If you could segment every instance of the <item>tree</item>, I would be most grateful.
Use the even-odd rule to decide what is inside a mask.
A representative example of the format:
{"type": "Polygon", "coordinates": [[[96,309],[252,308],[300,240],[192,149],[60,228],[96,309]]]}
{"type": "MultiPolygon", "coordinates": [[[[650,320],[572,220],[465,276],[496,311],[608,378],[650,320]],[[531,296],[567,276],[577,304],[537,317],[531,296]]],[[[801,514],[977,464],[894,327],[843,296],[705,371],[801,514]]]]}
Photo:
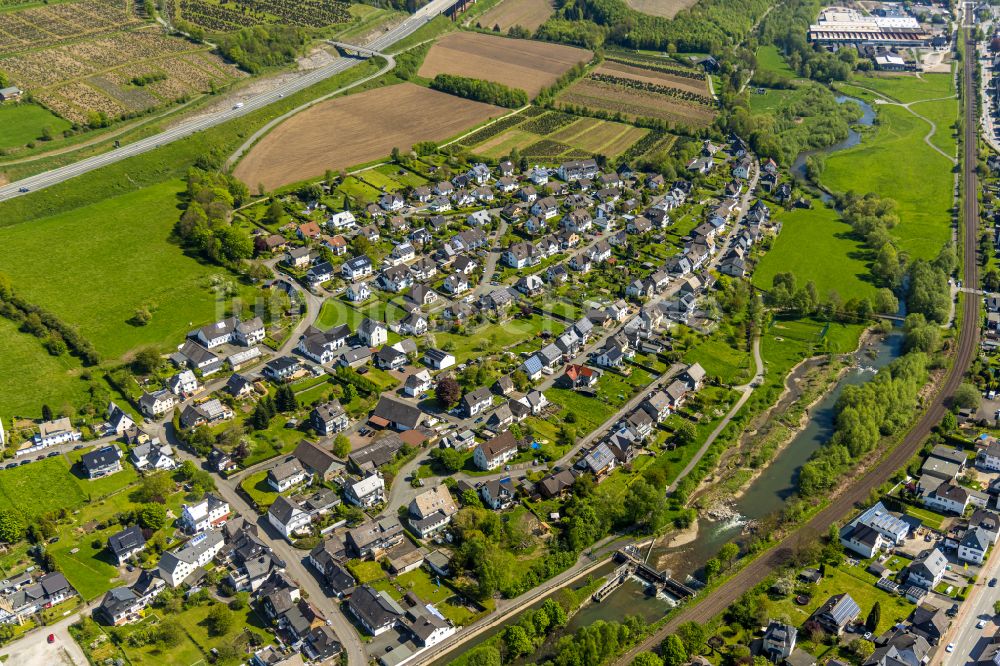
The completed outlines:
{"type": "Polygon", "coordinates": [[[269,205],[265,217],[265,221],[270,224],[275,225],[279,224],[284,214],[284,206],[278,198],[274,198],[269,205]]]}
{"type": "Polygon", "coordinates": [[[727,565],[731,565],[734,560],[739,556],[739,546],[732,542],[726,542],[721,548],[718,555],[719,559],[727,565]]]}
{"type": "Polygon", "coordinates": [[[349,439],[344,433],[339,433],[335,438],[333,442],[333,454],[342,459],[346,459],[349,455],[351,451],[351,444],[349,439]]]}
{"type": "Polygon", "coordinates": [[[443,449],[439,448],[434,449],[431,453],[431,458],[437,462],[448,473],[452,473],[460,471],[464,464],[464,456],[458,451],[451,447],[443,449]]]}
{"type": "Polygon", "coordinates": [[[633,659],[632,666],[664,666],[664,661],[657,655],[651,652],[641,652],[633,659]]]}
{"type": "Polygon", "coordinates": [[[970,409],[975,409],[979,406],[981,397],[977,388],[971,384],[967,383],[963,383],[958,388],[953,396],[952,403],[959,408],[970,409]]]}
{"type": "Polygon", "coordinates": [[[139,306],[134,312],[133,316],[130,321],[133,324],[137,326],[144,326],[150,323],[153,317],[151,310],[146,306],[139,306]]]}
{"type": "Polygon", "coordinates": [[[502,640],[509,660],[513,658],[531,653],[534,649],[533,642],[523,627],[515,624],[507,627],[504,631],[502,640]]]}
{"type": "Polygon", "coordinates": [[[166,510],[164,505],[156,503],[150,503],[142,506],[138,514],[138,519],[141,526],[148,529],[154,530],[158,530],[166,525],[166,510]]]}
{"type": "Polygon", "coordinates": [[[51,409],[47,404],[43,404],[41,412],[43,421],[51,421],[53,418],[53,413],[51,409]]]}
{"type": "Polygon", "coordinates": [[[435,396],[439,404],[445,409],[449,409],[457,403],[461,395],[461,388],[456,380],[452,377],[448,376],[439,381],[435,389],[435,396]]]}
{"type": "Polygon", "coordinates": [[[173,619],[169,617],[159,623],[156,630],[156,642],[165,647],[175,647],[180,644],[184,636],[183,631],[177,622],[173,619]]]}
{"type": "Polygon", "coordinates": [[[716,558],[711,558],[705,562],[704,569],[704,576],[707,583],[721,573],[722,568],[722,563],[716,558]]]}
{"type": "Polygon", "coordinates": [[[694,424],[686,420],[682,420],[677,426],[674,432],[674,441],[680,446],[686,446],[695,442],[697,435],[694,424]]]}
{"type": "Polygon", "coordinates": [[[679,626],[676,633],[683,643],[686,651],[690,655],[695,655],[700,653],[705,649],[707,638],[707,634],[704,627],[697,622],[689,621],[679,626]]]}
{"type": "Polygon", "coordinates": [[[14,543],[20,540],[24,537],[26,527],[23,519],[20,513],[13,509],[0,510],[0,541],[7,543],[14,543]]]}
{"type": "Polygon", "coordinates": [[[174,483],[169,475],[165,473],[159,473],[144,477],[139,488],[133,493],[132,500],[143,503],[162,502],[173,492],[174,483]]]}
{"type": "Polygon", "coordinates": [[[499,650],[492,646],[486,645],[475,649],[465,654],[465,661],[468,666],[501,666],[502,660],[499,650]]]}
{"type": "Polygon", "coordinates": [[[870,641],[862,639],[856,639],[850,642],[850,650],[858,659],[863,664],[874,652],[875,648],[874,644],[870,641]]]}
{"type": "Polygon", "coordinates": [[[152,347],[145,347],[137,352],[130,365],[134,371],[141,374],[148,374],[154,372],[159,366],[162,360],[160,355],[156,348],[152,347]]]}
{"type": "Polygon", "coordinates": [[[666,666],[681,666],[688,661],[688,654],[680,637],[674,634],[669,634],[660,647],[660,652],[663,658],[662,663],[666,666]]]}
{"type": "Polygon", "coordinates": [[[870,632],[875,632],[879,624],[881,612],[880,604],[877,600],[873,605],[866,619],[865,624],[866,629],[870,632]]]}
{"type": "Polygon", "coordinates": [[[215,603],[211,608],[205,620],[206,625],[210,635],[215,636],[225,635],[232,628],[234,619],[232,611],[225,605],[221,603],[215,603]]]}
{"type": "Polygon", "coordinates": [[[275,393],[275,403],[276,409],[280,412],[294,412],[298,407],[298,402],[294,392],[289,384],[282,384],[275,393]]]}

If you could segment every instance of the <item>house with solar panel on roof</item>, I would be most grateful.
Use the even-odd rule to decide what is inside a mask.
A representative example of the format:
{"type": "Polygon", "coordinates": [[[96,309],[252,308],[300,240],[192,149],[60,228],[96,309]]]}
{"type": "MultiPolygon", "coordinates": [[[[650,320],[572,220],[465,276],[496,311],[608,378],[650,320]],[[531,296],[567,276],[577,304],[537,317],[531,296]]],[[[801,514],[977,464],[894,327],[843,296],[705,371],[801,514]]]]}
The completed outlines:
{"type": "Polygon", "coordinates": [[[859,605],[846,593],[832,596],[811,615],[810,620],[817,622],[823,629],[829,633],[836,635],[842,634],[846,628],[858,618],[861,612],[859,605]]]}

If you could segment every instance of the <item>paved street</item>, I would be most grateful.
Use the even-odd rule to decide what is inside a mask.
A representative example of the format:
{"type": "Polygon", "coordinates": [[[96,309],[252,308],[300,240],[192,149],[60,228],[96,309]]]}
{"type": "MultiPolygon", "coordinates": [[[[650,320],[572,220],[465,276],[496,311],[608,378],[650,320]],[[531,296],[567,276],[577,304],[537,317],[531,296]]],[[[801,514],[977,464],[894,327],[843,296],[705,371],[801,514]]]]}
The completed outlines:
{"type": "MultiPolygon", "coordinates": [[[[0,649],[0,659],[6,657],[6,664],[13,666],[17,665],[32,666],[87,666],[88,662],[82,650],[69,634],[68,627],[79,619],[80,610],[50,626],[36,628],[17,640],[0,649]],[[47,639],[50,634],[55,635],[55,641],[50,644],[47,639]]],[[[85,608],[89,612],[94,605],[85,608]]]]}
{"type": "MultiPolygon", "coordinates": [[[[270,105],[278,100],[350,69],[363,60],[351,58],[339,58],[334,62],[289,81],[269,91],[246,100],[241,107],[229,109],[214,115],[200,118],[179,124],[158,134],[138,140],[114,150],[8,184],[0,188],[0,201],[24,195],[23,189],[33,191],[57,184],[102,167],[147,152],[270,105]]],[[[455,0],[433,0],[429,4],[418,10],[403,22],[364,46],[370,51],[384,51],[422,26],[449,7],[455,0]]]]}

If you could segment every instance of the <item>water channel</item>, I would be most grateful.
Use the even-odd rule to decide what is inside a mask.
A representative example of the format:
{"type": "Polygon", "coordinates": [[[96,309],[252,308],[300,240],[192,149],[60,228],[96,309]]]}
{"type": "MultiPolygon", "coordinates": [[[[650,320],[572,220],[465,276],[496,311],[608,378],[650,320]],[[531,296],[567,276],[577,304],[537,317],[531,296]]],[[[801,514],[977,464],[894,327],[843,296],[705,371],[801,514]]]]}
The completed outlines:
{"type": "MultiPolygon", "coordinates": [[[[902,333],[897,330],[854,353],[854,365],[810,411],[808,423],[734,502],[736,517],[725,521],[714,521],[700,517],[697,537],[685,545],[673,547],[653,547],[646,561],[655,566],[660,557],[669,560],[672,576],[681,581],[695,574],[706,561],[717,554],[723,544],[740,539],[748,521],[759,520],[780,510],[796,488],[799,470],[815,451],[833,434],[835,403],[846,386],[864,383],[902,353],[902,333]]],[[[630,579],[601,602],[587,604],[573,616],[564,630],[549,638],[540,650],[530,657],[530,663],[544,659],[558,638],[599,620],[620,620],[627,615],[638,615],[649,622],[659,619],[672,605],[667,597],[648,594],[643,583],[630,579]]],[[[793,163],[792,174],[805,179],[805,160],[809,155],[834,152],[859,145],[861,134],[852,128],[847,138],[828,148],[803,151],[793,163]]],[[[837,103],[854,102],[860,106],[863,113],[857,124],[871,126],[875,118],[875,110],[863,100],[841,95],[837,97],[837,103]]],[[[519,618],[515,617],[462,646],[462,653],[474,649],[519,618]]],[[[609,574],[616,567],[610,561],[594,573],[594,578],[609,574]]],[[[432,663],[442,666],[459,654],[454,652],[432,663]]],[[[577,589],[587,583],[582,579],[569,587],[577,589]]]]}

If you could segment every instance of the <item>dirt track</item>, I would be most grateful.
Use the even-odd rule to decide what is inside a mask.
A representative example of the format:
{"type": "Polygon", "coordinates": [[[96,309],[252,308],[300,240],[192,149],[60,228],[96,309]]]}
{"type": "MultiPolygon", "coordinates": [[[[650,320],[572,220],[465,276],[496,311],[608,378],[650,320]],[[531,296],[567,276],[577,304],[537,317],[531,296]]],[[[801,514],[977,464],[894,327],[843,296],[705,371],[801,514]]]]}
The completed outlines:
{"type": "Polygon", "coordinates": [[[456,97],[408,83],[404,83],[331,100],[317,105],[292,117],[261,139],[237,165],[234,175],[253,187],[260,183],[269,189],[322,175],[327,169],[338,170],[372,161],[388,155],[395,146],[406,151],[416,142],[427,140],[440,141],[489,118],[506,113],[501,108],[456,97]]]}
{"type": "Polygon", "coordinates": [[[578,62],[589,62],[593,55],[589,50],[543,42],[508,38],[473,32],[453,32],[446,35],[431,48],[419,71],[420,76],[430,78],[442,73],[487,80],[522,89],[533,97],[543,88],[552,84],[565,72],[578,62]]]}
{"type": "MultiPolygon", "coordinates": [[[[743,593],[752,588],[785,562],[800,547],[812,543],[826,532],[829,526],[840,520],[869,498],[870,494],[911,458],[931,431],[940,421],[946,411],[945,402],[956,390],[975,355],[979,339],[979,299],[966,293],[963,302],[963,317],[957,351],[953,364],[927,410],[899,445],[876,466],[798,530],[784,538],[777,546],[751,563],[695,605],[677,615],[666,625],[641,644],[618,659],[616,664],[629,664],[638,652],[654,650],[664,638],[683,622],[692,621],[704,624],[724,611],[743,593]]],[[[978,203],[976,196],[967,196],[963,210],[964,284],[972,286],[978,285],[977,259],[978,203]]],[[[965,142],[966,157],[963,172],[965,193],[977,192],[975,166],[977,162],[977,126],[974,103],[966,103],[965,142]]],[[[974,91],[971,67],[964,70],[965,91],[974,91]]],[[[974,41],[969,37],[966,53],[976,53],[974,41]]]]}

